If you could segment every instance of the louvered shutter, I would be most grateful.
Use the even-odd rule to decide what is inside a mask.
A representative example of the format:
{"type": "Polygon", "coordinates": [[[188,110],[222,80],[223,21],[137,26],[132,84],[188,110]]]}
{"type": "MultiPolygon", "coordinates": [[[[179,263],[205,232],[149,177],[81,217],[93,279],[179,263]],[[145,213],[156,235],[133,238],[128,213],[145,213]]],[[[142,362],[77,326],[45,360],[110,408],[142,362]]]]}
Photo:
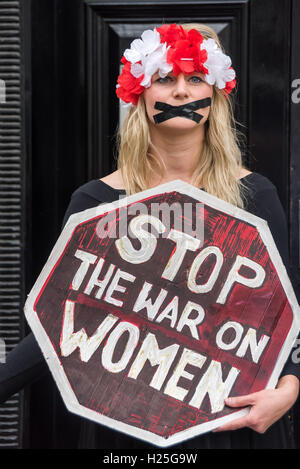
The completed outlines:
{"type": "MultiPolygon", "coordinates": [[[[24,304],[23,271],[24,267],[23,256],[24,217],[23,172],[24,161],[22,157],[23,151],[22,127],[23,117],[22,51],[21,26],[21,1],[0,1],[0,165],[0,335],[2,347],[1,361],[5,360],[4,352],[8,353],[20,340],[22,333],[22,327],[23,321],[21,312],[24,304]]],[[[22,401],[21,392],[10,398],[6,403],[0,406],[0,448],[21,448],[21,427],[22,401]]]]}

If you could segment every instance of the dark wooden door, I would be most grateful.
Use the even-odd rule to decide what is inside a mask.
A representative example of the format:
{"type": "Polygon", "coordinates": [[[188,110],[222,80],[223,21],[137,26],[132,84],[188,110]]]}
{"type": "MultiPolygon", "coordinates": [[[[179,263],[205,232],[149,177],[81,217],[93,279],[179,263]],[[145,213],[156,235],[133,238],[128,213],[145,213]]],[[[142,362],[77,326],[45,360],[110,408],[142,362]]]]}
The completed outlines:
{"type": "MultiPolygon", "coordinates": [[[[26,118],[24,122],[26,148],[29,152],[24,153],[23,176],[26,199],[23,205],[27,234],[24,264],[21,271],[25,279],[25,291],[29,291],[44,264],[59,233],[63,217],[72,192],[89,179],[101,177],[115,169],[114,136],[119,117],[119,110],[115,87],[122,51],[144,30],[163,23],[196,22],[207,23],[217,31],[237,71],[238,81],[236,116],[246,137],[247,145],[245,160],[251,170],[258,171],[271,179],[277,187],[289,222],[291,257],[296,289],[299,296],[299,249],[300,141],[297,132],[300,106],[290,98],[297,85],[295,80],[300,77],[300,63],[296,52],[300,39],[296,26],[300,19],[299,2],[291,0],[158,0],[154,1],[144,0],[25,0],[21,17],[23,24],[24,87],[27,98],[24,103],[26,118]]],[[[26,436],[23,445],[36,448],[54,448],[75,447],[79,429],[79,419],[66,411],[50,375],[37,380],[25,393],[26,436]]]]}

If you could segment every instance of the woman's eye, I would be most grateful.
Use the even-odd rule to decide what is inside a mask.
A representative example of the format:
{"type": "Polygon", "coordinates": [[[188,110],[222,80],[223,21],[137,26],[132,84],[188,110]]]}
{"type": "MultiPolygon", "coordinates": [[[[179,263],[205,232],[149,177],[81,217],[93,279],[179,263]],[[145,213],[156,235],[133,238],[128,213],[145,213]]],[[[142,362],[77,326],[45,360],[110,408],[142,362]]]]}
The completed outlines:
{"type": "MultiPolygon", "coordinates": [[[[165,84],[170,83],[173,81],[173,77],[167,76],[163,78],[160,77],[155,81],[161,84],[165,84]]],[[[197,84],[203,81],[203,79],[199,76],[191,76],[190,78],[189,76],[189,81],[195,84],[197,84]]]]}
{"type": "Polygon", "coordinates": [[[199,83],[203,81],[201,77],[197,76],[193,76],[190,78],[190,82],[191,81],[194,83],[199,83]]]}
{"type": "Polygon", "coordinates": [[[168,77],[160,78],[159,79],[158,77],[157,82],[162,83],[168,83],[170,81],[170,77],[166,76],[168,77]]]}

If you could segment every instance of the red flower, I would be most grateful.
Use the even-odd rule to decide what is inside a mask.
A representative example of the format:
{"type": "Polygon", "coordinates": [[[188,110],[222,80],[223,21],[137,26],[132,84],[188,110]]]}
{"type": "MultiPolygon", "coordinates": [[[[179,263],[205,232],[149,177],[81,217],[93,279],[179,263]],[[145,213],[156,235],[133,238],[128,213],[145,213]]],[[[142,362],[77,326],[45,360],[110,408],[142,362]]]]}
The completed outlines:
{"type": "Polygon", "coordinates": [[[190,42],[196,44],[200,43],[198,44],[200,45],[203,41],[203,37],[199,31],[195,29],[192,29],[187,32],[187,36],[190,42]]]}
{"type": "Polygon", "coordinates": [[[175,43],[179,40],[184,39],[186,39],[187,35],[186,31],[181,26],[175,25],[177,24],[174,24],[170,25],[164,25],[161,27],[156,29],[159,33],[161,36],[161,42],[164,43],[166,42],[168,47],[169,46],[174,47],[175,43]]]}
{"type": "Polygon", "coordinates": [[[144,87],[140,85],[140,84],[144,77],[144,75],[136,79],[131,73],[131,64],[123,55],[121,61],[124,65],[121,73],[118,78],[117,82],[120,86],[116,88],[116,93],[119,98],[123,101],[127,103],[132,103],[135,105],[137,105],[140,94],[144,91],[144,87]]]}
{"type": "Polygon", "coordinates": [[[199,72],[208,73],[207,69],[203,65],[207,58],[207,52],[200,49],[200,43],[198,42],[195,44],[187,40],[176,41],[176,48],[171,48],[168,52],[167,58],[167,62],[173,65],[173,72],[176,77],[181,72],[188,75],[195,71],[199,72]],[[184,60],[189,59],[191,60],[184,60]]]}
{"type": "Polygon", "coordinates": [[[175,24],[170,25],[165,25],[157,29],[161,36],[161,41],[162,43],[166,42],[167,46],[171,46],[168,52],[167,59],[168,63],[173,64],[173,72],[176,77],[181,72],[188,75],[196,71],[206,73],[208,73],[207,69],[202,65],[207,59],[207,54],[205,50],[201,50],[200,46],[203,41],[203,37],[200,32],[195,29],[192,29],[188,31],[183,29],[182,26],[178,26],[175,24]]]}
{"type": "MultiPolygon", "coordinates": [[[[234,79],[226,83],[226,85],[224,89],[223,90],[226,95],[230,94],[233,89],[235,88],[236,84],[236,79],[234,79]]],[[[230,67],[231,69],[233,68],[231,67],[230,67]]]]}
{"type": "MultiPolygon", "coordinates": [[[[194,72],[198,72],[208,74],[209,70],[204,65],[208,58],[207,50],[201,49],[201,45],[204,39],[201,33],[197,29],[185,30],[182,27],[172,23],[171,25],[165,25],[156,29],[160,35],[160,42],[167,45],[168,49],[167,54],[167,61],[172,67],[175,77],[181,73],[186,75],[190,75],[194,72]]],[[[124,65],[123,69],[118,79],[118,86],[116,90],[117,95],[123,102],[130,103],[137,105],[140,96],[143,92],[145,88],[141,85],[144,75],[136,79],[131,73],[131,63],[123,56],[121,61],[124,65]]],[[[226,98],[236,86],[236,82],[234,78],[232,81],[226,83],[223,92],[226,98]]]]}

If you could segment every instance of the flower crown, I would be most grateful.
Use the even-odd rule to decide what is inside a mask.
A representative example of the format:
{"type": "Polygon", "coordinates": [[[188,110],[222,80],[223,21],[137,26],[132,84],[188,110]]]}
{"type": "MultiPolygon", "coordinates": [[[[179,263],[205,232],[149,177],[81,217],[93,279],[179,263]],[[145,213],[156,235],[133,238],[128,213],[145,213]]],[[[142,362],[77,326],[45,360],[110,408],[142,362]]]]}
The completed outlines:
{"type": "Polygon", "coordinates": [[[150,87],[152,76],[157,72],[162,79],[172,71],[176,77],[182,72],[186,75],[191,75],[194,71],[205,73],[205,79],[208,84],[217,86],[227,96],[236,85],[235,72],[231,65],[231,58],[224,54],[213,38],[205,39],[197,29],[184,30],[182,26],[172,24],[149,30],[144,31],[140,39],[136,39],[130,44],[130,49],[126,49],[121,61],[124,65],[122,71],[117,80],[116,93],[123,104],[132,104],[136,106],[140,96],[146,88],[150,87]]]}

